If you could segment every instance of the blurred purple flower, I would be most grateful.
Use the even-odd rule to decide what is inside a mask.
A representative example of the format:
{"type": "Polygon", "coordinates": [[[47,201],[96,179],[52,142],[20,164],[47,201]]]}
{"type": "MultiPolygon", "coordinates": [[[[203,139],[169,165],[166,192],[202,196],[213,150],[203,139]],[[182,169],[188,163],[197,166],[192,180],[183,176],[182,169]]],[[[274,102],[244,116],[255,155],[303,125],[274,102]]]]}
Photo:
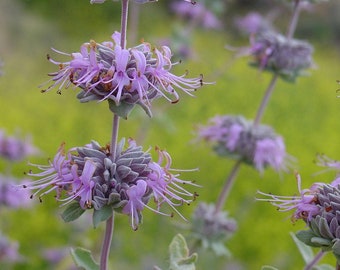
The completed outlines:
{"type": "Polygon", "coordinates": [[[269,31],[261,32],[251,39],[251,46],[249,49],[249,53],[254,57],[254,61],[251,64],[263,70],[271,71],[271,72],[279,74],[283,79],[290,81],[294,81],[297,76],[303,75],[304,70],[313,66],[313,62],[312,58],[313,48],[309,43],[294,39],[289,39],[279,34],[269,31]]]}
{"type": "Polygon", "coordinates": [[[18,253],[19,244],[10,240],[0,232],[0,261],[10,263],[19,262],[22,260],[22,256],[18,253]]]}
{"type": "Polygon", "coordinates": [[[79,204],[79,208],[84,210],[93,208],[97,211],[109,206],[114,210],[130,216],[132,229],[136,230],[141,220],[141,213],[145,206],[158,214],[173,216],[160,211],[160,206],[165,203],[181,216],[176,207],[184,203],[188,204],[197,196],[183,189],[179,184],[193,184],[188,181],[180,180],[177,174],[172,174],[171,161],[170,155],[166,152],[156,148],[159,158],[158,162],[153,162],[149,153],[143,151],[141,147],[136,145],[135,141],[129,140],[127,149],[124,150],[125,139],[118,144],[116,159],[112,160],[109,145],[103,147],[94,141],[83,147],[72,148],[68,152],[64,152],[64,144],[59,150],[53,161],[48,166],[36,165],[43,172],[37,173],[31,172],[27,175],[40,179],[22,186],[30,190],[38,190],[30,197],[39,196],[40,200],[45,195],[56,190],[56,199],[65,205],[75,201],[79,204]],[[157,209],[153,209],[147,205],[152,196],[157,204],[157,209]]]}
{"type": "Polygon", "coordinates": [[[27,136],[24,140],[18,137],[10,136],[6,136],[4,131],[0,129],[0,156],[9,160],[14,161],[18,161],[27,158],[27,156],[35,155],[39,153],[39,151],[36,147],[32,145],[31,140],[32,142],[31,137],[27,136]]]}
{"type": "Polygon", "coordinates": [[[213,12],[208,9],[207,8],[204,4],[200,3],[201,2],[194,3],[194,5],[189,5],[184,2],[190,2],[193,4],[193,1],[179,1],[172,3],[171,8],[173,12],[182,17],[200,23],[204,28],[211,29],[218,29],[222,28],[222,24],[220,20],[215,16],[213,12]]]}
{"type": "MultiPolygon", "coordinates": [[[[18,180],[11,177],[7,177],[3,175],[0,175],[0,205],[1,205],[12,208],[27,208],[31,206],[32,206],[32,202],[29,198],[30,194],[28,190],[22,189],[18,187],[18,180]]],[[[27,180],[20,180],[23,184],[27,182],[28,182],[28,178],[27,180]]]]}
{"type": "Polygon", "coordinates": [[[247,35],[260,33],[261,32],[270,31],[274,30],[270,22],[258,13],[256,12],[251,12],[244,16],[245,17],[240,17],[235,19],[235,24],[238,30],[247,35]]]}
{"type": "Polygon", "coordinates": [[[262,172],[268,165],[277,171],[287,171],[291,165],[293,158],[286,153],[285,146],[282,137],[276,134],[271,127],[264,125],[253,125],[253,122],[247,120],[241,116],[226,115],[224,116],[217,116],[211,119],[209,126],[200,126],[198,130],[198,137],[212,143],[213,147],[217,154],[242,161],[255,167],[258,171],[262,172]]]}
{"type": "Polygon", "coordinates": [[[198,242],[203,248],[209,248],[213,250],[217,255],[228,255],[229,253],[228,249],[224,245],[226,240],[228,240],[234,233],[237,229],[237,224],[235,220],[229,216],[228,212],[224,211],[216,212],[216,208],[214,204],[200,203],[195,210],[191,221],[192,227],[192,235],[198,242]]]}
{"type": "Polygon", "coordinates": [[[80,52],[69,54],[65,54],[71,57],[71,61],[62,63],[53,60],[49,57],[50,62],[59,66],[59,71],[49,74],[52,78],[52,84],[47,90],[58,85],[58,93],[63,88],[68,88],[71,84],[82,89],[77,98],[82,102],[87,102],[93,100],[101,101],[105,100],[109,100],[111,109],[114,110],[121,105],[134,107],[135,103],[139,105],[151,116],[150,106],[152,100],[161,96],[173,103],[178,102],[179,96],[176,89],[179,89],[190,95],[198,88],[203,85],[202,76],[195,78],[185,78],[185,74],[181,76],[176,76],[170,72],[173,66],[179,63],[171,61],[172,54],[170,48],[164,46],[160,49],[155,48],[151,50],[151,45],[145,42],[135,47],[127,49],[123,49],[120,45],[120,33],[116,32],[112,35],[113,42],[109,42],[97,43],[93,41],[82,44],[80,52]]]}

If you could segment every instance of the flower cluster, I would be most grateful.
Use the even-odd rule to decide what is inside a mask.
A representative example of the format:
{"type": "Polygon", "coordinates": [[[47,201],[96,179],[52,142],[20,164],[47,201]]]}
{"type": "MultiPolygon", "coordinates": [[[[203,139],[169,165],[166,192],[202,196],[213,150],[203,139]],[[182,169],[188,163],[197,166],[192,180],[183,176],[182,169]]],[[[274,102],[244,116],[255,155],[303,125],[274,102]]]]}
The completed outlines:
{"type": "Polygon", "coordinates": [[[6,270],[6,263],[15,262],[19,262],[22,260],[22,256],[20,255],[18,251],[19,245],[17,242],[13,242],[5,236],[0,232],[0,259],[6,270]]]}
{"type": "MultiPolygon", "coordinates": [[[[159,0],[134,0],[134,2],[141,4],[153,2],[157,2],[159,0]]],[[[107,0],[90,0],[91,5],[92,4],[96,4],[98,3],[100,4],[105,2],[107,0]]],[[[188,2],[194,5],[196,4],[196,1],[190,0],[184,0],[182,1],[188,2]]],[[[119,1],[117,0],[112,0],[115,1],[119,1]]]]}
{"type": "MultiPolygon", "coordinates": [[[[195,6],[193,7],[182,1],[176,1],[171,5],[171,9],[178,15],[185,18],[196,21],[201,24],[204,28],[211,29],[219,29],[223,26],[222,25],[221,21],[216,17],[214,13],[207,8],[203,3],[199,2],[195,3],[195,6]]],[[[187,1],[185,2],[189,2],[191,1],[187,1]]]]}
{"type": "Polygon", "coordinates": [[[250,52],[254,57],[253,65],[263,70],[267,70],[280,75],[283,78],[289,81],[294,81],[296,77],[302,74],[304,69],[310,68],[313,64],[312,58],[313,48],[309,43],[294,39],[289,39],[279,34],[272,31],[261,32],[251,39],[251,45],[250,52]]]}
{"type": "MultiPolygon", "coordinates": [[[[27,190],[21,189],[17,187],[18,182],[17,180],[7,176],[1,175],[0,176],[0,206],[4,206],[12,208],[26,208],[32,205],[30,200],[29,199],[29,193],[27,190]]],[[[28,182],[28,178],[27,180],[24,179],[20,181],[23,182],[28,182]]]]}
{"type": "MultiPolygon", "coordinates": [[[[337,259],[340,260],[340,222],[339,218],[340,204],[340,186],[334,182],[330,184],[322,183],[314,183],[310,189],[301,190],[299,178],[299,196],[278,196],[270,194],[260,193],[270,198],[266,201],[269,201],[281,211],[295,210],[292,217],[294,221],[301,219],[307,223],[309,230],[301,231],[297,233],[297,237],[306,244],[315,247],[320,247],[326,250],[332,250],[337,259]]],[[[267,199],[259,199],[263,201],[267,199]]]]}
{"type": "Polygon", "coordinates": [[[228,250],[224,247],[223,243],[233,235],[237,228],[236,221],[228,216],[228,213],[224,211],[220,211],[216,212],[215,207],[213,204],[200,203],[195,210],[192,219],[192,236],[199,241],[203,248],[211,248],[217,255],[228,254],[228,250]]]}
{"type": "Polygon", "coordinates": [[[179,179],[177,174],[171,174],[171,156],[165,151],[156,148],[160,159],[156,162],[152,161],[151,155],[130,139],[126,149],[124,149],[125,139],[119,143],[115,155],[111,154],[109,145],[103,147],[94,141],[83,147],[72,148],[66,153],[63,144],[53,160],[47,166],[35,165],[43,171],[39,173],[30,172],[29,176],[41,178],[23,186],[32,190],[37,190],[31,197],[39,196],[40,200],[45,194],[55,191],[57,200],[61,201],[65,205],[75,201],[82,210],[93,208],[97,211],[109,207],[113,210],[130,216],[132,229],[137,229],[142,217],[141,211],[146,207],[160,214],[167,215],[159,210],[164,202],[180,215],[176,207],[184,203],[189,204],[196,195],[185,190],[180,184],[188,184],[192,182],[179,179]],[[158,207],[154,210],[147,205],[152,196],[158,207]]]}
{"type": "Polygon", "coordinates": [[[36,147],[32,145],[30,137],[27,137],[23,140],[19,138],[16,136],[7,136],[3,130],[0,130],[0,156],[11,161],[18,161],[24,159],[28,156],[37,154],[39,151],[36,147]]]}
{"type": "MultiPolygon", "coordinates": [[[[260,194],[265,196],[270,199],[258,199],[262,201],[268,201],[270,202],[281,211],[295,210],[292,216],[293,221],[301,219],[308,225],[309,229],[297,233],[297,237],[306,244],[315,247],[320,247],[324,250],[332,250],[338,261],[340,261],[340,220],[339,216],[340,210],[340,183],[339,172],[335,179],[329,183],[316,182],[308,189],[301,190],[301,179],[299,175],[297,176],[299,195],[293,196],[280,196],[259,192],[260,194]]],[[[333,161],[321,155],[318,160],[318,164],[324,166],[340,171],[340,162],[333,161]]]]}
{"type": "Polygon", "coordinates": [[[161,49],[153,48],[147,43],[143,43],[135,47],[127,49],[122,48],[120,44],[121,33],[115,32],[112,36],[113,42],[107,41],[108,42],[98,43],[92,41],[83,44],[79,52],[68,54],[72,59],[68,62],[59,62],[52,60],[49,56],[49,60],[60,67],[59,71],[49,74],[52,78],[52,84],[47,90],[58,85],[58,93],[64,87],[66,88],[73,85],[83,90],[78,94],[78,98],[81,102],[109,100],[110,104],[110,109],[121,116],[126,118],[128,112],[132,109],[135,104],[139,105],[150,115],[151,100],[161,96],[174,103],[178,102],[179,98],[176,88],[182,90],[186,93],[192,95],[191,93],[203,85],[202,77],[192,78],[185,78],[185,75],[177,76],[170,72],[171,68],[179,62],[173,63],[171,61],[172,54],[169,47],[163,46],[161,49]]]}
{"type": "Polygon", "coordinates": [[[248,35],[251,34],[257,34],[263,32],[272,31],[273,29],[273,25],[272,27],[271,22],[256,12],[251,12],[242,17],[240,17],[236,18],[234,22],[237,29],[243,33],[248,35]]]}
{"type": "Polygon", "coordinates": [[[272,128],[266,125],[254,125],[252,121],[246,120],[243,116],[226,115],[222,116],[216,116],[210,120],[210,125],[206,126],[201,126],[198,131],[198,137],[214,144],[212,145],[217,154],[239,160],[251,165],[261,172],[268,166],[272,167],[277,171],[286,171],[290,165],[292,158],[286,153],[283,138],[275,133],[272,128]]]}

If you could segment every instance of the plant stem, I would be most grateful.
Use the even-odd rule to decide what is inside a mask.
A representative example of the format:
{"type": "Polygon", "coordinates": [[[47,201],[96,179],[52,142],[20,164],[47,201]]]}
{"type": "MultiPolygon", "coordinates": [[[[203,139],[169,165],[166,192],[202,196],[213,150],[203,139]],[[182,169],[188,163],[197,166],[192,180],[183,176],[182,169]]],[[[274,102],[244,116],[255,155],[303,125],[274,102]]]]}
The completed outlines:
{"type": "Polygon", "coordinates": [[[259,108],[256,115],[254,122],[254,126],[258,125],[261,121],[262,117],[264,113],[265,108],[266,108],[269,101],[269,99],[275,87],[279,76],[276,74],[274,74],[268,86],[264,96],[262,100],[259,108]]]}
{"type": "Polygon", "coordinates": [[[297,23],[299,18],[300,10],[300,0],[295,0],[294,3],[294,9],[292,18],[286,35],[287,39],[289,39],[289,40],[293,38],[294,33],[296,29],[297,23]]]}
{"type": "MultiPolygon", "coordinates": [[[[111,217],[106,221],[106,225],[104,238],[102,246],[100,262],[100,270],[108,270],[108,260],[111,246],[114,224],[114,211],[111,217]]],[[[127,30],[128,8],[129,0],[122,0],[121,27],[121,46],[124,50],[126,47],[126,34],[127,30]]],[[[115,160],[116,156],[117,143],[118,139],[119,123],[120,117],[116,114],[113,115],[112,131],[111,144],[110,149],[110,153],[112,160],[115,160]]]]}
{"type": "MultiPolygon", "coordinates": [[[[234,166],[227,179],[223,188],[222,192],[221,192],[216,204],[215,213],[221,211],[236,179],[237,174],[241,165],[241,161],[237,161],[234,166]]],[[[264,114],[265,109],[267,106],[272,93],[276,85],[279,76],[278,74],[274,74],[266,90],[256,114],[254,121],[254,126],[258,125],[261,121],[264,114]]],[[[300,12],[300,0],[294,0],[294,10],[290,24],[286,36],[288,40],[292,39],[296,28],[300,12]]]]}
{"type": "Polygon", "coordinates": [[[114,222],[114,211],[112,215],[106,222],[106,225],[104,238],[101,252],[100,265],[100,270],[107,270],[108,268],[108,259],[111,245],[113,232],[114,222]]]}
{"type": "MultiPolygon", "coordinates": [[[[268,103],[270,97],[276,85],[277,80],[279,76],[276,74],[274,74],[268,87],[263,98],[260,106],[257,112],[257,113],[256,117],[254,121],[254,125],[258,125],[260,122],[264,113],[264,111],[268,103]]],[[[288,40],[292,39],[295,32],[300,12],[300,0],[295,0],[294,3],[294,9],[292,17],[287,32],[286,36],[288,40]]]]}
{"type": "Polygon", "coordinates": [[[311,270],[320,260],[323,256],[324,256],[325,252],[324,253],[321,249],[316,255],[313,260],[306,265],[304,269],[305,270],[311,270]]]}
{"type": "Polygon", "coordinates": [[[234,165],[229,175],[224,184],[223,189],[218,198],[215,208],[215,213],[217,213],[221,211],[230,192],[234,183],[242,161],[240,160],[238,160],[234,165]]]}
{"type": "Polygon", "coordinates": [[[114,160],[116,156],[116,152],[118,137],[119,125],[119,121],[120,119],[118,115],[117,114],[113,114],[113,118],[112,131],[111,143],[110,152],[112,160],[114,160]]]}
{"type": "Polygon", "coordinates": [[[124,50],[126,48],[126,44],[127,28],[128,16],[128,12],[129,0],[121,0],[122,4],[121,23],[121,46],[124,50]]]}

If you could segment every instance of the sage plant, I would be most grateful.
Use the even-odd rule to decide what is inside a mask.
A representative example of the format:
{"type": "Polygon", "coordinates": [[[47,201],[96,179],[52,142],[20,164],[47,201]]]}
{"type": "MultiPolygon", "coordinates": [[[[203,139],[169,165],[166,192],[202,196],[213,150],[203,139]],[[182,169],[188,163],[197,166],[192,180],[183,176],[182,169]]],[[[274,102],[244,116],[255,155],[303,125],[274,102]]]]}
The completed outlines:
{"type": "Polygon", "coordinates": [[[296,174],[299,195],[289,196],[282,196],[271,194],[267,194],[259,191],[258,193],[265,197],[257,199],[261,201],[268,201],[280,211],[294,211],[291,218],[294,223],[302,219],[306,224],[308,229],[297,232],[296,237],[307,245],[313,247],[321,249],[317,255],[315,260],[304,269],[311,269],[322,257],[326,252],[331,251],[334,255],[336,259],[336,269],[340,269],[340,222],[339,218],[340,192],[340,162],[331,159],[322,155],[318,157],[317,165],[328,167],[328,168],[337,172],[335,177],[328,182],[317,182],[312,184],[310,188],[301,189],[301,178],[299,174],[296,174]]]}
{"type": "MultiPolygon", "coordinates": [[[[121,213],[129,217],[132,229],[136,231],[142,220],[142,212],[146,208],[160,215],[173,216],[174,212],[184,218],[177,209],[178,205],[189,204],[196,198],[197,194],[186,190],[183,185],[196,185],[192,182],[180,179],[180,170],[172,168],[172,159],[168,152],[157,147],[154,148],[158,157],[155,161],[151,155],[151,149],[144,150],[132,139],[118,139],[120,117],[126,119],[133,108],[138,105],[142,107],[147,115],[151,116],[153,100],[162,96],[171,103],[179,102],[180,91],[190,95],[203,84],[202,75],[188,79],[185,74],[178,76],[172,73],[172,67],[178,63],[171,60],[172,54],[169,47],[156,48],[145,42],[129,48],[126,43],[127,35],[127,25],[129,0],[121,0],[121,30],[113,32],[112,40],[99,43],[92,40],[81,45],[79,52],[67,53],[53,50],[69,57],[69,61],[60,62],[48,55],[48,60],[58,67],[57,71],[50,74],[49,88],[42,90],[43,93],[57,87],[58,93],[71,87],[81,90],[77,96],[80,102],[108,102],[110,111],[113,115],[111,141],[103,145],[93,140],[86,145],[66,149],[64,142],[59,148],[54,158],[46,165],[34,165],[27,175],[38,179],[22,186],[32,192],[31,198],[37,197],[41,202],[44,196],[52,193],[62,206],[67,206],[61,217],[66,221],[75,220],[86,211],[93,211],[93,223],[96,228],[102,220],[106,222],[106,227],[99,266],[101,270],[108,270],[108,259],[112,239],[114,220],[114,213],[121,213]],[[160,208],[165,203],[174,211],[167,214],[160,208]],[[150,206],[152,200],[156,203],[155,207],[150,206]]],[[[103,3],[103,0],[92,0],[91,3],[103,3]]],[[[154,2],[137,0],[137,3],[154,2]]]]}
{"type": "MultiPolygon", "coordinates": [[[[215,204],[215,216],[224,211],[223,208],[230,193],[239,171],[242,164],[247,164],[253,167],[261,173],[267,168],[270,167],[279,172],[283,171],[288,172],[294,168],[295,160],[291,155],[286,152],[286,148],[283,137],[275,133],[274,129],[268,125],[261,124],[265,109],[275,88],[277,82],[280,78],[288,82],[294,82],[298,76],[304,75],[306,69],[313,66],[312,56],[313,48],[308,42],[297,40],[293,38],[303,1],[299,0],[292,1],[293,12],[287,32],[285,35],[276,32],[273,28],[268,26],[262,28],[263,22],[258,22],[256,30],[250,29],[250,47],[240,49],[239,54],[251,56],[252,60],[250,65],[264,72],[271,72],[272,76],[267,88],[264,93],[262,100],[256,112],[253,120],[249,120],[241,115],[219,115],[210,119],[208,125],[199,125],[197,131],[197,137],[210,143],[217,154],[221,156],[233,159],[235,162],[223,186],[215,204]]],[[[195,231],[195,224],[193,224],[193,231],[195,231]]]]}

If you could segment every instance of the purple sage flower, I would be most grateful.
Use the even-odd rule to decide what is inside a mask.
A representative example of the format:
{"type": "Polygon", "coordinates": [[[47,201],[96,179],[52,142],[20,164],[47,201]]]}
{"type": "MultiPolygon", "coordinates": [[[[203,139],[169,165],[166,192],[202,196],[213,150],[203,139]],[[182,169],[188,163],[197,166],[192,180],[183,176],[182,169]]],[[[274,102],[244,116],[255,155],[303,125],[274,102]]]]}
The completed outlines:
{"type": "Polygon", "coordinates": [[[128,140],[128,146],[124,150],[125,140],[123,139],[118,146],[115,159],[112,159],[109,144],[103,147],[94,141],[83,147],[77,147],[65,152],[64,145],[61,146],[53,161],[49,161],[49,165],[35,165],[42,171],[38,173],[29,172],[28,175],[39,179],[23,186],[30,190],[36,190],[31,197],[37,197],[41,198],[52,191],[56,192],[56,199],[66,205],[78,207],[80,212],[93,208],[96,212],[108,207],[113,210],[130,216],[132,229],[136,230],[141,222],[142,211],[145,207],[155,212],[163,215],[172,216],[172,214],[167,214],[160,211],[160,207],[164,203],[168,204],[172,209],[182,217],[176,207],[185,203],[188,204],[196,197],[197,193],[191,193],[184,189],[180,184],[192,184],[191,182],[179,179],[176,171],[171,168],[171,157],[167,152],[156,148],[159,158],[157,162],[153,162],[149,152],[144,152],[141,146],[137,146],[134,140],[128,140]],[[148,204],[152,197],[157,205],[156,209],[151,208],[148,204]]]}
{"type": "Polygon", "coordinates": [[[201,24],[204,28],[211,29],[221,29],[222,25],[221,21],[216,17],[214,13],[207,8],[204,4],[200,2],[188,1],[175,1],[171,6],[171,10],[172,8],[173,12],[182,17],[185,18],[192,20],[201,24]],[[188,2],[195,5],[189,5],[184,2],[188,2]]]}
{"type": "Polygon", "coordinates": [[[9,239],[0,232],[0,260],[3,264],[4,262],[9,263],[13,263],[22,261],[22,257],[19,253],[18,251],[19,245],[17,242],[14,242],[9,239]]]}
{"type": "MultiPolygon", "coordinates": [[[[8,176],[0,175],[0,205],[2,205],[11,208],[27,208],[31,206],[32,206],[32,202],[29,198],[29,191],[18,187],[18,180],[8,176]]],[[[28,179],[26,180],[22,180],[19,182],[25,183],[29,181],[28,179]]]]}
{"type": "Polygon", "coordinates": [[[275,133],[272,128],[266,125],[253,125],[253,122],[247,120],[241,116],[226,115],[224,116],[217,116],[211,119],[209,125],[205,126],[200,126],[198,130],[198,137],[212,143],[213,147],[217,154],[242,161],[255,167],[258,171],[263,172],[266,167],[271,167],[277,171],[287,171],[291,165],[293,158],[289,155],[286,152],[283,138],[275,133]]]}
{"type": "Polygon", "coordinates": [[[80,102],[86,102],[94,100],[101,101],[108,100],[110,104],[110,109],[121,116],[126,118],[128,112],[132,109],[135,104],[139,105],[150,115],[151,100],[162,96],[172,103],[178,102],[179,96],[176,89],[179,89],[190,95],[198,88],[202,86],[202,76],[195,78],[185,78],[185,74],[181,76],[177,76],[171,73],[171,68],[179,62],[171,62],[172,53],[169,47],[164,46],[160,49],[156,48],[152,49],[150,44],[144,42],[137,46],[127,49],[123,49],[120,44],[120,33],[116,32],[112,35],[113,42],[110,41],[101,43],[92,42],[82,44],[80,52],[65,55],[70,56],[71,60],[67,62],[58,62],[48,57],[51,62],[59,66],[59,71],[49,74],[52,78],[52,84],[46,91],[53,87],[58,87],[59,94],[62,88],[67,88],[72,85],[83,90],[77,96],[80,102]]]}
{"type": "MultiPolygon", "coordinates": [[[[141,4],[153,2],[157,2],[159,0],[134,0],[134,2],[141,4]]],[[[105,2],[107,0],[90,0],[90,3],[93,4],[100,4],[105,2]]],[[[119,1],[117,0],[112,0],[115,1],[119,1]]]]}
{"type": "Polygon", "coordinates": [[[269,199],[258,199],[262,201],[268,201],[271,203],[281,211],[295,210],[291,219],[294,221],[301,219],[307,224],[308,228],[307,230],[299,231],[296,237],[307,245],[314,247],[319,247],[325,250],[331,250],[339,262],[340,260],[340,221],[339,217],[340,207],[340,189],[338,177],[329,184],[320,182],[314,184],[308,189],[301,190],[301,180],[299,174],[297,176],[299,195],[293,196],[279,196],[260,192],[258,193],[265,196],[269,199]]]}
{"type": "Polygon", "coordinates": [[[7,136],[3,130],[0,130],[0,156],[7,159],[11,161],[17,161],[25,159],[28,156],[35,155],[39,153],[39,151],[32,143],[31,137],[28,136],[24,139],[22,139],[17,136],[7,136]]]}
{"type": "Polygon", "coordinates": [[[228,213],[224,211],[215,212],[215,206],[212,204],[200,203],[195,210],[192,219],[192,232],[191,234],[196,241],[204,248],[209,248],[213,250],[217,255],[226,255],[230,253],[224,245],[225,240],[226,241],[233,235],[237,228],[237,224],[235,220],[229,217],[228,213]]]}
{"type": "Polygon", "coordinates": [[[261,32],[272,31],[273,27],[270,22],[258,13],[256,12],[251,12],[242,17],[236,18],[234,23],[238,30],[245,34],[249,35],[253,34],[257,34],[261,32]]]}
{"type": "Polygon", "coordinates": [[[284,36],[271,31],[265,31],[257,34],[256,36],[251,38],[251,46],[248,52],[254,57],[254,61],[250,64],[265,70],[279,74],[284,79],[290,81],[294,81],[297,76],[303,75],[304,70],[313,66],[313,62],[312,58],[313,48],[309,43],[294,39],[288,39],[284,36]]]}

